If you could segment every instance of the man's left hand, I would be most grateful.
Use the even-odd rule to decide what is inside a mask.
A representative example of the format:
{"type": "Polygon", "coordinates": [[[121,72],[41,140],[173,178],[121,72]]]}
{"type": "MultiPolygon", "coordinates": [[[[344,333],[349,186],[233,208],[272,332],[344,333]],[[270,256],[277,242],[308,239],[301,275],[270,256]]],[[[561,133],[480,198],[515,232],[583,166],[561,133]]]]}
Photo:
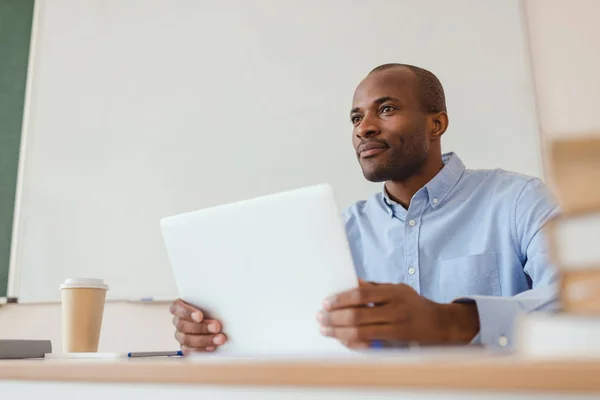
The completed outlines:
{"type": "Polygon", "coordinates": [[[404,284],[384,284],[362,283],[356,288],[330,297],[324,301],[324,310],[317,315],[323,335],[335,338],[350,348],[367,348],[375,340],[389,346],[412,343],[427,345],[456,344],[468,344],[479,331],[479,319],[476,305],[455,303],[443,304],[433,302],[420,295],[409,286],[404,284]]]}

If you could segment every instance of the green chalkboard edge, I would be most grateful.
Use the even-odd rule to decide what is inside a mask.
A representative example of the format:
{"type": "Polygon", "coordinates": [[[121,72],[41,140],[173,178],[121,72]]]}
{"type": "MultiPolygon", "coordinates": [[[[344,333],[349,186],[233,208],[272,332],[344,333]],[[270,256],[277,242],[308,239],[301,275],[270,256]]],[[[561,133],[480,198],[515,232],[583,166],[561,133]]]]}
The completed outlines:
{"type": "Polygon", "coordinates": [[[29,139],[30,123],[34,111],[32,108],[32,99],[35,94],[35,79],[37,69],[35,59],[37,45],[39,45],[40,39],[39,30],[40,16],[43,11],[43,1],[34,0],[30,38],[29,55],[27,69],[25,95],[21,131],[20,152],[17,173],[17,183],[16,187],[11,240],[9,266],[8,276],[7,297],[0,299],[0,304],[13,303],[17,303],[20,286],[20,280],[19,261],[20,257],[19,248],[19,243],[23,236],[24,224],[21,218],[21,203],[27,159],[27,144],[29,139]]]}

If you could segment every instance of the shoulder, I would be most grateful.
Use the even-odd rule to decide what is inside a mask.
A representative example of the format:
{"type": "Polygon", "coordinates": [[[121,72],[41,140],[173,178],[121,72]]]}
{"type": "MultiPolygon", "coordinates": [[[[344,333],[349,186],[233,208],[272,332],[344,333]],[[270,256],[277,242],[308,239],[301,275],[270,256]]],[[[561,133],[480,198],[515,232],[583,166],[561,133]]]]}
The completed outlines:
{"type": "Polygon", "coordinates": [[[462,180],[468,183],[477,183],[484,184],[492,188],[504,188],[511,189],[514,191],[519,191],[530,183],[537,181],[542,182],[539,178],[511,171],[506,170],[499,168],[494,169],[466,169],[462,178],[462,180]]]}
{"type": "Polygon", "coordinates": [[[472,185],[482,185],[486,190],[498,195],[504,195],[515,201],[519,201],[528,200],[536,197],[540,197],[547,201],[554,202],[553,195],[545,183],[540,178],[498,168],[489,170],[479,169],[472,170],[466,169],[462,179],[467,186],[472,185]]]}
{"type": "Polygon", "coordinates": [[[535,213],[545,217],[558,213],[558,203],[554,195],[543,180],[537,177],[527,175],[498,168],[491,170],[466,170],[463,178],[466,184],[472,183],[481,185],[490,196],[490,200],[503,206],[510,206],[513,217],[525,216],[531,213],[535,213]]]}

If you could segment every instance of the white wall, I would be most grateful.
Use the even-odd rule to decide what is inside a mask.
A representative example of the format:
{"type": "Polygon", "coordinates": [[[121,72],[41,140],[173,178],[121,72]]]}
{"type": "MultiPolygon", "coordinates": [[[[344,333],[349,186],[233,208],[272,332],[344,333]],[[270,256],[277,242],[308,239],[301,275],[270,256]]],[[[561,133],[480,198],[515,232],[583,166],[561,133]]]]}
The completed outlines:
{"type": "Polygon", "coordinates": [[[443,149],[456,151],[470,168],[503,168],[541,177],[542,173],[532,84],[527,56],[523,21],[519,0],[452,0],[378,0],[372,4],[339,0],[247,1],[185,0],[40,0],[29,96],[15,225],[11,274],[21,277],[8,293],[28,302],[59,300],[58,286],[64,279],[77,276],[102,277],[111,287],[108,298],[175,297],[177,293],[158,224],[164,216],[328,181],[333,186],[340,209],[382,188],[363,179],[351,143],[351,126],[348,115],[354,86],[377,64],[395,60],[424,66],[437,73],[445,87],[451,123],[442,143],[443,149]]]}
{"type": "MultiPolygon", "coordinates": [[[[600,54],[597,50],[600,26],[595,19],[600,13],[600,3],[593,0],[526,0],[526,7],[533,68],[537,94],[538,112],[541,117],[541,125],[546,135],[561,136],[575,135],[583,131],[600,131],[600,120],[596,111],[600,105],[600,90],[597,72],[600,68],[600,54]]],[[[170,348],[175,345],[166,304],[138,305],[123,303],[109,303],[106,308],[101,345],[101,350],[112,351],[170,348]],[[122,335],[117,332],[121,327],[125,328],[122,335]]],[[[52,338],[56,349],[60,351],[60,309],[58,304],[42,305],[11,305],[0,308],[0,338],[26,337],[31,338],[52,338]]]]}

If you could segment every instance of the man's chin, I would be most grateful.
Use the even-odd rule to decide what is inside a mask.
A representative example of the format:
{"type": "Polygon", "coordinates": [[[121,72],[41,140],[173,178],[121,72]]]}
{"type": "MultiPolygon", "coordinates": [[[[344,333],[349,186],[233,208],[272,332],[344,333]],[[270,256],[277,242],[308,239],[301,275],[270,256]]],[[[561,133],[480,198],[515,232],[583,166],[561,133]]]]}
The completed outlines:
{"type": "Polygon", "coordinates": [[[367,169],[363,168],[363,175],[365,179],[371,182],[383,182],[389,179],[384,171],[372,170],[367,169]]]}
{"type": "Polygon", "coordinates": [[[368,181],[373,182],[395,181],[400,182],[405,181],[413,176],[418,172],[417,168],[404,169],[400,170],[391,170],[387,168],[370,168],[362,167],[363,175],[368,181]]]}
{"type": "Polygon", "coordinates": [[[393,166],[393,165],[387,157],[386,158],[387,152],[378,156],[365,159],[359,159],[359,163],[363,173],[365,179],[371,182],[383,182],[389,180],[393,177],[394,173],[393,168],[389,168],[393,166]]]}

